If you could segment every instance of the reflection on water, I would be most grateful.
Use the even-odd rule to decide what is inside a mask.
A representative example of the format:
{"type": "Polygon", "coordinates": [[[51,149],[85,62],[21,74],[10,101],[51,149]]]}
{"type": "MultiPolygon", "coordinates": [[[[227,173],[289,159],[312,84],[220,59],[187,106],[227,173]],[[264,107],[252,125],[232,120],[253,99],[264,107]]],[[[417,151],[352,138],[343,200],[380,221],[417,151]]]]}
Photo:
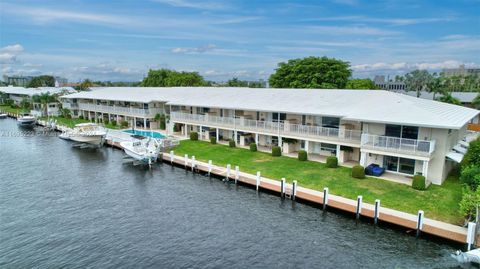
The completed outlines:
{"type": "MultiPolygon", "coordinates": [[[[109,148],[86,150],[72,148],[70,143],[54,137],[0,137],[0,166],[1,170],[0,191],[0,268],[57,268],[61,267],[130,268],[279,268],[461,268],[449,255],[456,248],[450,245],[419,239],[385,227],[379,227],[331,212],[324,213],[320,210],[306,205],[282,200],[275,196],[199,175],[164,164],[155,165],[152,170],[122,164],[123,152],[109,148]]],[[[0,131],[11,131],[17,128],[13,120],[0,120],[0,131]]]]}

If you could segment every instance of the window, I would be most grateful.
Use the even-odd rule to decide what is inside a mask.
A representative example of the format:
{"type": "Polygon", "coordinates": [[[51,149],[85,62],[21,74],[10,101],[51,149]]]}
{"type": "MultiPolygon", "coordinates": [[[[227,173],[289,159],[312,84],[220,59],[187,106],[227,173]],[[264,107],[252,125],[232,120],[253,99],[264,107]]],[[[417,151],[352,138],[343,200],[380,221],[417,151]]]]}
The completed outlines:
{"type": "Polygon", "coordinates": [[[415,160],[413,159],[402,158],[391,156],[384,156],[384,165],[385,169],[390,171],[413,175],[415,170],[415,160]]]}
{"type": "Polygon", "coordinates": [[[415,140],[418,139],[418,134],[419,128],[414,126],[402,126],[402,138],[415,139],[415,140]]]}
{"type": "Polygon", "coordinates": [[[401,137],[401,126],[399,125],[386,125],[385,136],[396,137],[401,137]]]}
{"type": "Polygon", "coordinates": [[[386,170],[397,172],[398,170],[398,157],[388,156],[384,156],[384,166],[386,170]]]}
{"type": "Polygon", "coordinates": [[[322,126],[324,127],[335,128],[339,128],[340,120],[339,118],[333,117],[322,117],[322,126]]]}
{"type": "Polygon", "coordinates": [[[320,146],[321,146],[321,150],[329,151],[333,154],[337,154],[336,153],[337,146],[334,144],[321,143],[320,146]]]}
{"type": "Polygon", "coordinates": [[[387,123],[385,131],[385,136],[386,136],[411,139],[418,139],[418,136],[419,128],[414,126],[388,125],[387,123]]]}
{"type": "Polygon", "coordinates": [[[272,112],[272,121],[274,122],[278,122],[279,120],[282,121],[286,120],[286,113],[278,113],[274,112],[273,114],[272,112]],[[279,118],[280,116],[280,120],[279,118]]]}
{"type": "Polygon", "coordinates": [[[300,124],[305,125],[306,123],[306,115],[302,115],[302,123],[300,124]]]}

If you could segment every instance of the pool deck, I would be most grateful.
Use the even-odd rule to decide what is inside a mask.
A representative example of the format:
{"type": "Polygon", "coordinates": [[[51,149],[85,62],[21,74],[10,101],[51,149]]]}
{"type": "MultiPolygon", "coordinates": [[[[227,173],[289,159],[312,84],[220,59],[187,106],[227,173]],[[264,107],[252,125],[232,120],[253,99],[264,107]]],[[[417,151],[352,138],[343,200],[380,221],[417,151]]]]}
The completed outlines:
{"type": "MultiPolygon", "coordinates": [[[[423,226],[420,230],[424,233],[461,243],[465,243],[467,236],[467,229],[459,226],[431,219],[425,217],[423,221],[423,226]]],[[[394,224],[415,231],[417,228],[418,215],[411,214],[383,207],[380,207],[378,221],[394,224]]],[[[357,201],[334,195],[328,194],[327,206],[343,211],[356,214],[357,208],[357,201]]],[[[323,192],[297,186],[295,198],[320,205],[323,205],[323,192]]],[[[236,176],[234,164],[232,164],[229,178],[234,181],[236,177],[239,182],[256,187],[257,183],[256,175],[245,173],[240,171],[236,176]]],[[[173,164],[184,166],[187,170],[192,170],[192,160],[181,156],[171,155],[168,153],[163,153],[162,157],[163,161],[169,163],[173,160],[173,164]]],[[[267,190],[281,195],[281,181],[261,177],[259,189],[267,190]]],[[[360,216],[367,217],[373,219],[375,212],[375,206],[367,203],[362,203],[360,216]]],[[[211,169],[211,174],[219,176],[226,177],[227,171],[226,167],[217,166],[212,164],[211,169]]],[[[195,160],[195,166],[198,171],[208,172],[210,164],[195,160]]],[[[292,184],[287,183],[286,188],[287,192],[292,190],[292,184]]]]}

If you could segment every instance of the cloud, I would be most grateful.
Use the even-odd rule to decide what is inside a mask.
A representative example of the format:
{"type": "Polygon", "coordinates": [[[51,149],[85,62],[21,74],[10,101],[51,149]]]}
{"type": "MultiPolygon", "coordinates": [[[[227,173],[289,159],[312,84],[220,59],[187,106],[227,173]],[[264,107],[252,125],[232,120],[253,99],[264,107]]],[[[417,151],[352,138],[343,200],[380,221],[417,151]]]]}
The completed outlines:
{"type": "Polygon", "coordinates": [[[377,18],[362,16],[337,16],[333,17],[323,17],[303,20],[306,21],[346,21],[356,23],[369,23],[388,24],[396,26],[400,26],[422,24],[429,23],[444,22],[448,22],[456,19],[453,17],[447,17],[425,18],[377,18]]]}
{"type": "Polygon", "coordinates": [[[234,77],[242,79],[253,80],[264,79],[268,76],[268,72],[264,70],[246,70],[224,71],[219,71],[214,69],[210,69],[202,72],[200,72],[200,74],[208,78],[213,79],[222,79],[227,80],[234,77]]]}
{"type": "Polygon", "coordinates": [[[4,64],[13,63],[17,61],[17,56],[23,52],[24,48],[19,44],[16,44],[12,45],[8,45],[4,47],[0,48],[0,64],[4,64]]]}
{"type": "Polygon", "coordinates": [[[188,8],[206,10],[217,10],[224,9],[226,8],[225,4],[224,4],[220,2],[200,1],[192,0],[153,0],[151,1],[169,5],[175,7],[188,8]]]}
{"type": "MultiPolygon", "coordinates": [[[[446,68],[456,68],[460,65],[465,63],[455,60],[447,60],[442,62],[432,62],[410,63],[404,62],[390,63],[380,62],[369,64],[363,64],[353,65],[352,69],[357,72],[383,71],[408,71],[417,69],[426,70],[438,70],[446,68]]],[[[465,65],[473,67],[478,65],[472,63],[468,63],[465,65]]]]}
{"type": "Polygon", "coordinates": [[[398,31],[385,30],[383,29],[364,26],[311,26],[306,29],[312,32],[320,34],[339,35],[366,35],[377,36],[398,35],[402,33],[398,31]]]}
{"type": "Polygon", "coordinates": [[[192,48],[184,48],[180,47],[174,48],[170,51],[173,53],[180,54],[199,54],[214,50],[215,48],[216,50],[216,46],[212,44],[209,44],[209,45],[192,48]]]}

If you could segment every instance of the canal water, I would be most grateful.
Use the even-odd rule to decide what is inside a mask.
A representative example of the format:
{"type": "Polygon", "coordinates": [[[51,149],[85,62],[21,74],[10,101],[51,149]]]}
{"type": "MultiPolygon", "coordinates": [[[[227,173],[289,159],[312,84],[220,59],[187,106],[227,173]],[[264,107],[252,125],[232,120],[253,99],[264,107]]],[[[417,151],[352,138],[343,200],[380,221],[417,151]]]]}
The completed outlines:
{"type": "Polygon", "coordinates": [[[248,188],[225,183],[217,179],[202,176],[163,164],[156,165],[151,171],[122,164],[123,153],[117,149],[84,150],[72,148],[70,143],[53,136],[18,136],[18,128],[12,119],[0,120],[0,216],[0,268],[338,268],[462,268],[449,256],[457,246],[416,238],[403,232],[362,222],[357,223],[353,218],[330,212],[323,214],[318,208],[282,200],[278,197],[248,188]]]}

